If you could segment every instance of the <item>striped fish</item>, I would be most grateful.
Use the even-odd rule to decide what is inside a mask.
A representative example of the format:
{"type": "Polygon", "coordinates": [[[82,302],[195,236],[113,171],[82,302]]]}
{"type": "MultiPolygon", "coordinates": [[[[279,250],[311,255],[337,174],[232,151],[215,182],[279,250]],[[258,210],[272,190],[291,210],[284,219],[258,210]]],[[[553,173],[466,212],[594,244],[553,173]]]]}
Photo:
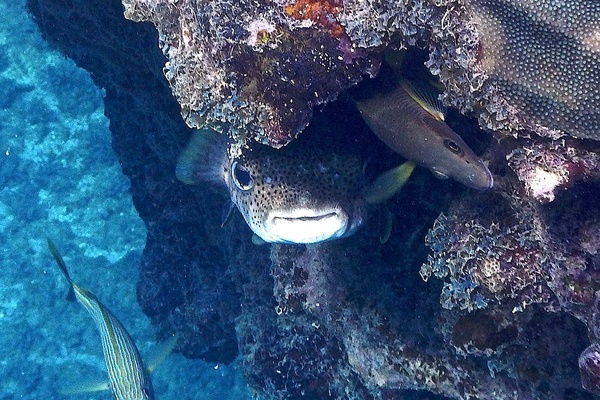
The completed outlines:
{"type": "MultiPolygon", "coordinates": [[[[111,391],[115,400],[137,400],[154,399],[154,393],[148,370],[145,369],[139,352],[133,340],[119,320],[103,305],[93,293],[80,287],[74,283],[69,274],[64,260],[51,240],[48,240],[48,247],[62,272],[70,284],[69,294],[77,299],[91,315],[101,335],[102,344],[105,361],[109,377],[108,387],[111,391]]],[[[97,390],[103,388],[93,388],[97,390]]]]}

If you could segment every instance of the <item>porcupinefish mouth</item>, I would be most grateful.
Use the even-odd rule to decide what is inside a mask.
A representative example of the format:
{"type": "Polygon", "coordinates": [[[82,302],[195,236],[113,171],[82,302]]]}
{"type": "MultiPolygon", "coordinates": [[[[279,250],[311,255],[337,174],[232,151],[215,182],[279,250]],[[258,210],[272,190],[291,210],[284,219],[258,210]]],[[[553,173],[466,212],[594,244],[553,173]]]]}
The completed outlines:
{"type": "Polygon", "coordinates": [[[307,244],[320,242],[341,237],[347,232],[349,223],[349,218],[347,214],[340,209],[335,208],[320,210],[299,208],[299,209],[281,211],[272,211],[265,221],[264,230],[259,236],[265,240],[272,243],[286,243],[307,244]]]}

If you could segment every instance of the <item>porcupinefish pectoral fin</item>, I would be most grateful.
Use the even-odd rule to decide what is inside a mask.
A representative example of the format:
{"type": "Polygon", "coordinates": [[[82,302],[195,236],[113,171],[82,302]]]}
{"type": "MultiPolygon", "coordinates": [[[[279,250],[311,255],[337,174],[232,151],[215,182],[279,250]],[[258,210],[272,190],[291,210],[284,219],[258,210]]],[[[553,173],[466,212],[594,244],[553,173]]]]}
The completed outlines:
{"type": "Polygon", "coordinates": [[[251,240],[254,245],[261,246],[268,243],[268,242],[263,239],[254,233],[253,232],[252,238],[251,240]]]}
{"type": "Polygon", "coordinates": [[[416,164],[410,160],[401,165],[385,172],[376,178],[372,184],[365,189],[364,194],[365,201],[370,204],[376,204],[384,202],[392,197],[406,184],[414,169],[416,164]]]}
{"type": "Polygon", "coordinates": [[[230,200],[223,206],[221,218],[221,228],[223,228],[231,219],[232,214],[233,216],[233,212],[236,207],[234,203],[230,200]]]}
{"type": "Polygon", "coordinates": [[[210,182],[218,184],[223,184],[223,169],[224,163],[227,159],[227,150],[229,143],[227,136],[208,129],[203,129],[194,132],[187,146],[179,157],[176,167],[176,177],[182,182],[189,185],[196,185],[205,182],[210,182]]]}
{"type": "Polygon", "coordinates": [[[439,93],[431,86],[426,84],[422,84],[404,79],[400,82],[401,86],[412,99],[435,119],[439,121],[445,121],[446,108],[439,99],[439,93]]]}

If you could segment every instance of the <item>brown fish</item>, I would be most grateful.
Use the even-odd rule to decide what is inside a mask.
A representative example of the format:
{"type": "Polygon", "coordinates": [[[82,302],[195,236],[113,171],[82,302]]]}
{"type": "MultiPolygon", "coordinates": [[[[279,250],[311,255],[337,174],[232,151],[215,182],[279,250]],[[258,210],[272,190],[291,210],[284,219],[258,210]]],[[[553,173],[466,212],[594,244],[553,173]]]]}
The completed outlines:
{"type": "Polygon", "coordinates": [[[436,94],[426,88],[414,85],[405,79],[394,91],[355,101],[364,120],[374,133],[389,147],[401,155],[429,169],[438,177],[455,179],[465,185],[479,190],[488,189],[493,186],[493,176],[487,167],[462,139],[444,121],[444,109],[436,94]]]}

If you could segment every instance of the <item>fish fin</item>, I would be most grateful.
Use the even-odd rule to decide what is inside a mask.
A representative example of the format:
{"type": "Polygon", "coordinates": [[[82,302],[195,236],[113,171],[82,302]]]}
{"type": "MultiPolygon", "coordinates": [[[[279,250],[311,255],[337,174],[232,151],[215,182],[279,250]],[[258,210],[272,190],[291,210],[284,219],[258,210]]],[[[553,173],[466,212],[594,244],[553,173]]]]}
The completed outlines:
{"type": "Polygon", "coordinates": [[[62,256],[54,243],[51,239],[47,239],[47,243],[49,250],[54,258],[58,266],[63,274],[66,278],[69,283],[69,290],[66,297],[68,301],[75,301],[76,299],[74,288],[74,284],[70,276],[65,262],[62,256]]]}
{"type": "Polygon", "coordinates": [[[431,86],[424,83],[412,82],[405,79],[400,82],[401,87],[405,90],[410,97],[434,118],[440,121],[444,121],[446,109],[441,100],[439,100],[439,93],[431,86]]]}
{"type": "Polygon", "coordinates": [[[229,142],[227,136],[208,129],[203,129],[194,132],[187,146],[179,157],[176,167],[176,177],[182,182],[189,185],[195,185],[204,182],[222,183],[223,162],[227,157],[227,149],[229,142]]]}
{"type": "Polygon", "coordinates": [[[76,296],[75,291],[73,285],[70,286],[66,296],[66,300],[70,302],[72,302],[76,301],[76,296]]]}
{"type": "Polygon", "coordinates": [[[253,244],[258,246],[266,244],[267,242],[258,236],[259,235],[253,234],[251,239],[253,244]]]}
{"type": "Polygon", "coordinates": [[[379,212],[379,239],[381,244],[385,244],[389,239],[391,235],[393,227],[393,216],[386,203],[385,202],[381,204],[379,212]]]}
{"type": "Polygon", "coordinates": [[[408,161],[401,165],[385,172],[376,178],[374,182],[365,190],[364,197],[367,203],[372,204],[379,204],[393,197],[404,185],[408,180],[416,165],[413,161],[408,161]]]}
{"type": "Polygon", "coordinates": [[[222,213],[221,224],[221,228],[223,228],[230,220],[233,213],[234,208],[235,210],[235,205],[232,201],[228,201],[223,207],[222,213]]]}
{"type": "Polygon", "coordinates": [[[152,373],[172,352],[176,345],[179,338],[179,334],[175,334],[156,346],[156,347],[150,354],[147,358],[148,362],[146,368],[148,372],[152,373]]]}
{"type": "Polygon", "coordinates": [[[65,395],[73,395],[87,393],[103,391],[108,391],[110,388],[109,382],[105,378],[100,378],[92,379],[94,378],[86,380],[80,381],[68,387],[59,390],[60,394],[65,395]]]}

